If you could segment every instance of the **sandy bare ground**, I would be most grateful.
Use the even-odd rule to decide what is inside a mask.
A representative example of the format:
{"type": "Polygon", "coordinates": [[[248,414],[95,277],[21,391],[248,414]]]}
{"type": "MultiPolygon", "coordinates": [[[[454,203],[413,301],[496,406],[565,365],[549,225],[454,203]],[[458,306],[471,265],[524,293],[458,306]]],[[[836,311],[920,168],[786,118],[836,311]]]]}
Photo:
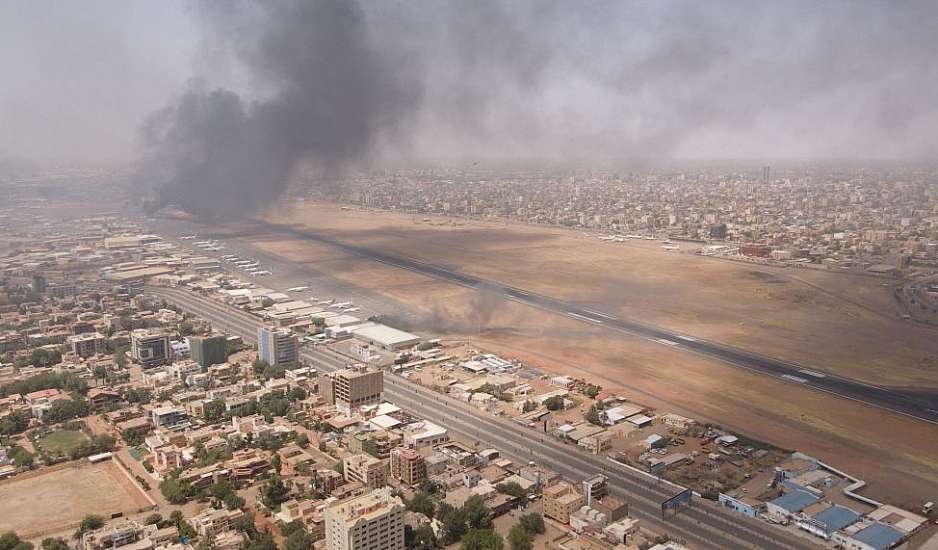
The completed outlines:
{"type": "Polygon", "coordinates": [[[22,475],[0,483],[0,532],[12,530],[24,538],[38,537],[44,534],[59,532],[77,525],[86,514],[96,514],[109,518],[115,512],[132,513],[147,507],[149,503],[141,492],[120,470],[117,464],[107,461],[95,464],[79,461],[36,475],[22,475]]]}
{"type": "MultiPolygon", "coordinates": [[[[898,318],[887,289],[876,279],[820,272],[768,268],[663,251],[657,243],[608,244],[562,229],[473,222],[458,227],[434,218],[432,224],[405,215],[340,210],[336,205],[306,204],[272,216],[273,221],[298,223],[334,238],[432,262],[617,314],[808,364],[818,369],[888,386],[928,388],[938,387],[938,332],[911,326],[898,318]]],[[[938,494],[938,428],[744,371],[643,340],[630,338],[422,276],[345,254],[330,247],[292,238],[242,232],[239,238],[276,255],[397,301],[416,313],[409,328],[449,338],[469,338],[548,370],[586,375],[641,402],[720,423],[783,447],[799,449],[834,463],[871,481],[870,495],[916,506],[938,494]]]]}

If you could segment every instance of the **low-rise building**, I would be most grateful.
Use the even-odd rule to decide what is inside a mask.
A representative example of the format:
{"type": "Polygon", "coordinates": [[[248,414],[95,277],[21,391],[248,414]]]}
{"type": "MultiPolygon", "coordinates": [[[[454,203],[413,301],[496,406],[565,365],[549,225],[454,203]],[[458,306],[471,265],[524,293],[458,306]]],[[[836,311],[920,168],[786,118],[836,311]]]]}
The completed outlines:
{"type": "Polygon", "coordinates": [[[555,520],[563,524],[568,524],[570,520],[570,516],[584,505],[585,499],[576,489],[573,485],[565,481],[561,481],[544,489],[543,496],[543,512],[545,516],[555,520]]]}
{"type": "Polygon", "coordinates": [[[428,421],[421,421],[409,424],[403,427],[404,445],[411,449],[421,451],[449,441],[449,437],[446,428],[428,421]]]}
{"type": "Polygon", "coordinates": [[[346,457],[343,462],[343,470],[346,481],[362,483],[365,487],[374,488],[384,487],[387,483],[387,461],[376,458],[366,454],[359,454],[346,457]]]}

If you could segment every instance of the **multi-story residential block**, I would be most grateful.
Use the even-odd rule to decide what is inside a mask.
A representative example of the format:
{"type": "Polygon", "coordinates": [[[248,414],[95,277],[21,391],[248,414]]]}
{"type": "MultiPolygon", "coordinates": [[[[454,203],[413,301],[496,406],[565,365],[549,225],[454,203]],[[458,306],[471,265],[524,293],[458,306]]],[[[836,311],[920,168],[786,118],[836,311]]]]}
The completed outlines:
{"type": "Polygon", "coordinates": [[[346,481],[362,483],[365,487],[376,488],[385,486],[387,482],[387,461],[376,458],[366,454],[359,454],[346,457],[343,462],[343,470],[346,481]]]}
{"type": "Polygon", "coordinates": [[[585,504],[585,499],[576,489],[573,485],[564,481],[561,481],[546,488],[543,493],[543,511],[544,515],[563,524],[569,523],[570,519],[570,515],[576,511],[585,504]]]}
{"type": "Polygon", "coordinates": [[[296,336],[289,330],[273,327],[265,326],[258,329],[258,344],[259,358],[271,365],[279,365],[291,363],[296,363],[298,358],[298,344],[296,336]]]}
{"type": "Polygon", "coordinates": [[[427,473],[426,462],[423,456],[411,449],[395,448],[390,452],[390,468],[391,476],[406,485],[412,486],[427,478],[427,473]]]}
{"type": "Polygon", "coordinates": [[[326,534],[326,549],[331,550],[404,550],[404,505],[400,498],[393,496],[389,489],[380,489],[367,494],[336,503],[328,507],[325,512],[326,534]]]}

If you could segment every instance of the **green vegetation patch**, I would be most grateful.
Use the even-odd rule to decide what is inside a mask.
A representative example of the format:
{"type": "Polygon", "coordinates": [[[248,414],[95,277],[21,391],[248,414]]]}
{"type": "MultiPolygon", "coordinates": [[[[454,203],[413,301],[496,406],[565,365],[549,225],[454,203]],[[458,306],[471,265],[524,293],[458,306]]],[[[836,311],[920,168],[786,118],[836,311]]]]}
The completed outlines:
{"type": "Polygon", "coordinates": [[[68,456],[81,445],[89,441],[88,437],[81,431],[64,429],[50,432],[41,436],[37,442],[41,448],[50,453],[59,455],[68,456]]]}

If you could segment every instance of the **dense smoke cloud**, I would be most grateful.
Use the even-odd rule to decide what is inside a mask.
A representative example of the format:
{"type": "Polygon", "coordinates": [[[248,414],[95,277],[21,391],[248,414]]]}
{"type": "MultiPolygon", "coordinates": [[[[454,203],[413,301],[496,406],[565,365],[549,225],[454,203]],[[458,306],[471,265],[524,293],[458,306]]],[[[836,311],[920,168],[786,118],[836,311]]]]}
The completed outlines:
{"type": "Polygon", "coordinates": [[[539,0],[300,2],[131,3],[101,0],[50,9],[47,4],[16,0],[0,5],[0,60],[8,70],[0,83],[0,150],[24,156],[124,157],[144,113],[154,111],[143,131],[149,161],[148,183],[173,182],[166,188],[174,201],[187,192],[200,207],[208,196],[222,211],[275,198],[299,165],[330,170],[369,161],[489,162],[516,159],[578,163],[648,160],[658,164],[687,159],[874,159],[933,159],[938,150],[938,104],[932,100],[938,77],[933,58],[938,48],[938,5],[934,2],[800,1],[757,3],[728,0],[641,2],[601,1],[579,3],[539,0]]]}
{"type": "MultiPolygon", "coordinates": [[[[416,108],[419,89],[402,75],[367,35],[363,13],[354,3],[341,0],[307,1],[269,3],[251,13],[256,37],[249,33],[230,38],[239,42],[238,58],[273,88],[270,97],[248,101],[228,89],[193,89],[148,119],[143,132],[150,154],[151,177],[168,168],[168,182],[160,186],[157,207],[173,201],[190,210],[220,214],[262,208],[279,198],[300,162],[309,162],[321,169],[332,169],[366,154],[379,132],[393,128],[405,113],[416,108]]],[[[209,24],[239,19],[221,4],[218,13],[207,7],[209,24]]]]}

